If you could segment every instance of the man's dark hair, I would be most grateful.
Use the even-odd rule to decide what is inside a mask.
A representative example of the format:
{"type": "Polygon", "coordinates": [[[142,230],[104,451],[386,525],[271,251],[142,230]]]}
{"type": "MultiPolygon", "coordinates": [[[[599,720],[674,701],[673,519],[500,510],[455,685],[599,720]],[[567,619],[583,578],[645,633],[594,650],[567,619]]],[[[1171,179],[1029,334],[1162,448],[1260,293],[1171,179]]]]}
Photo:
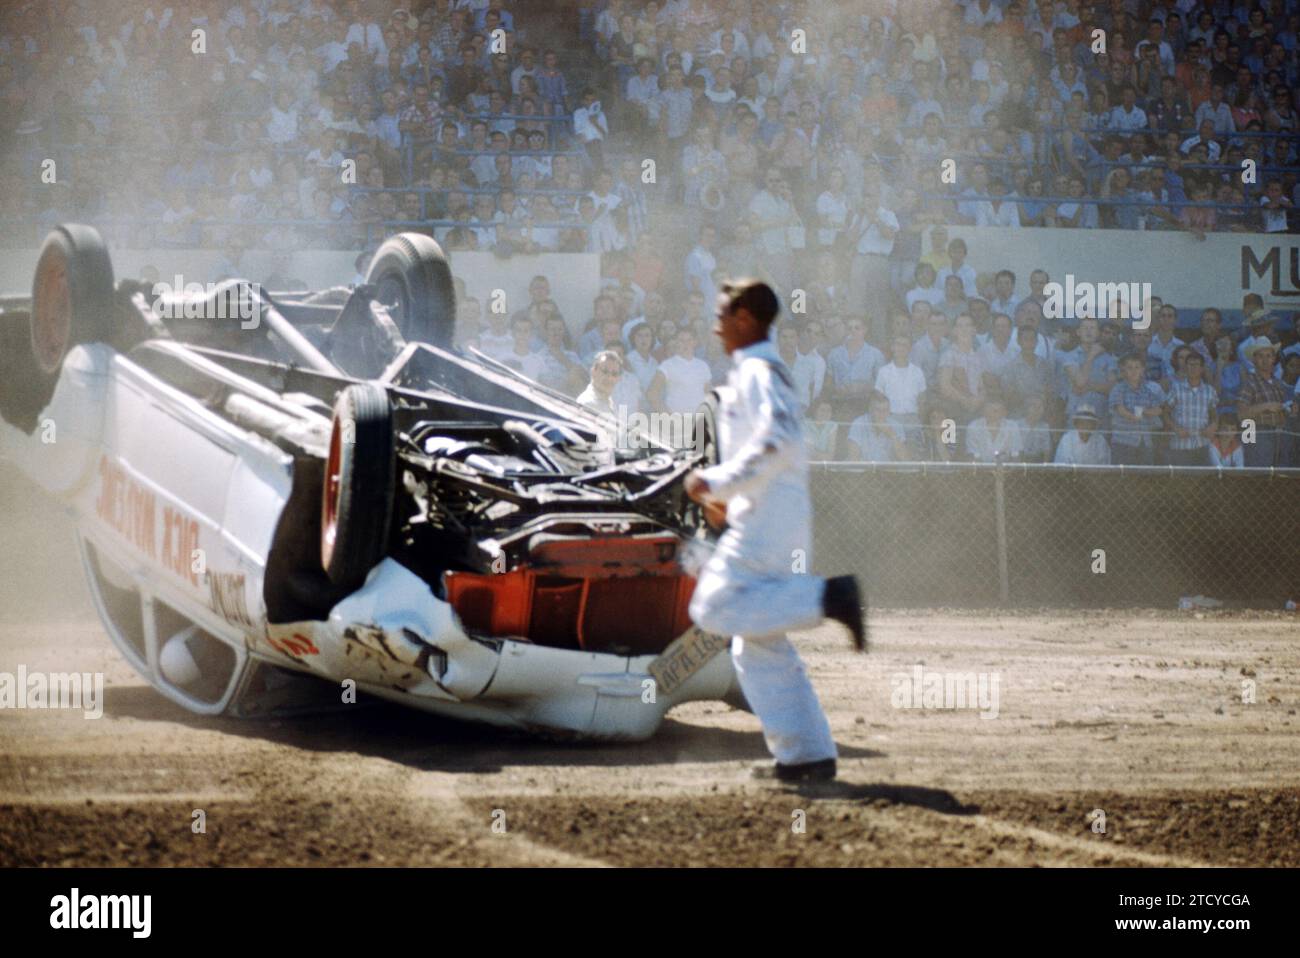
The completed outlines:
{"type": "Polygon", "coordinates": [[[721,288],[722,294],[727,298],[729,309],[734,310],[742,308],[747,309],[766,329],[774,322],[780,310],[779,300],[770,286],[759,280],[746,278],[725,282],[721,288]]]}

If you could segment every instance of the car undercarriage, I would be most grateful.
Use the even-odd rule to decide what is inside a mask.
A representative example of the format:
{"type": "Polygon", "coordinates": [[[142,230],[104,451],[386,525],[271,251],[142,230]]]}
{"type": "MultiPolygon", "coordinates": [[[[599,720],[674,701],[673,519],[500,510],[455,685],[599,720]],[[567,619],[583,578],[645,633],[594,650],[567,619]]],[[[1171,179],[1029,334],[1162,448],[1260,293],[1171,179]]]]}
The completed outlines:
{"type": "MultiPolygon", "coordinates": [[[[45,484],[82,506],[86,568],[108,629],[132,663],[178,702],[206,709],[229,705],[237,685],[247,691],[246,657],[330,678],[355,674],[368,692],[418,698],[423,708],[455,703],[467,717],[538,727],[638,736],[651,732],[671,701],[644,715],[629,702],[656,661],[699,634],[688,618],[694,568],[713,531],[683,491],[683,477],[711,455],[712,415],[702,409],[694,448],[620,439],[614,421],[474,350],[452,346],[454,299],[447,260],[429,238],[404,233],[381,246],[365,284],[306,293],[269,293],[243,280],[229,280],[198,292],[161,295],[135,280],[112,281],[106,250],[87,227],[62,227],[46,242],[31,296],[0,299],[0,418],[31,438],[52,417],[72,428],[84,445],[70,478],[45,484]],[[202,681],[225,691],[202,702],[176,676],[207,671],[202,681]],[[528,648],[578,655],[573,659],[536,658],[528,648]],[[189,556],[203,555],[208,568],[186,567],[189,556]],[[165,595],[170,619],[149,598],[165,595]]],[[[731,681],[730,666],[693,691],[688,680],[718,649],[698,643],[667,672],[689,697],[722,697],[731,681]]]]}

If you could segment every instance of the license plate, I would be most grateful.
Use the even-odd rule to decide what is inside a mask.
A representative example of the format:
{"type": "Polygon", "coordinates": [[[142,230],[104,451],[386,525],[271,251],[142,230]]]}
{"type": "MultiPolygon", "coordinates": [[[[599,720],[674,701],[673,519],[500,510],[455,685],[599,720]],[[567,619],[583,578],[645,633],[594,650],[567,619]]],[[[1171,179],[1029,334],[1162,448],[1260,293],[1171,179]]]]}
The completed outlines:
{"type": "Polygon", "coordinates": [[[694,627],[675,640],[649,665],[648,672],[655,681],[656,693],[670,694],[701,669],[719,652],[729,647],[730,637],[707,632],[694,627]]]}

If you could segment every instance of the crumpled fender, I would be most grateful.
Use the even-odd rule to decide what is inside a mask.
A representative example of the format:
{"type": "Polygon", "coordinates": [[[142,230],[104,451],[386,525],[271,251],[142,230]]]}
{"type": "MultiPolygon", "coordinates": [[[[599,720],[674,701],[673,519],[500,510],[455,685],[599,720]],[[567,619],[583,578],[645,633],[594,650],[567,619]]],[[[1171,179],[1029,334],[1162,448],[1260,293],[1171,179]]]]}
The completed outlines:
{"type": "Polygon", "coordinates": [[[344,643],[355,643],[370,651],[423,671],[458,700],[476,698],[492,680],[499,662],[499,653],[489,645],[473,640],[464,632],[450,604],[438,599],[423,580],[389,557],[373,567],[362,587],[341,601],[329,612],[329,628],[344,643]]]}

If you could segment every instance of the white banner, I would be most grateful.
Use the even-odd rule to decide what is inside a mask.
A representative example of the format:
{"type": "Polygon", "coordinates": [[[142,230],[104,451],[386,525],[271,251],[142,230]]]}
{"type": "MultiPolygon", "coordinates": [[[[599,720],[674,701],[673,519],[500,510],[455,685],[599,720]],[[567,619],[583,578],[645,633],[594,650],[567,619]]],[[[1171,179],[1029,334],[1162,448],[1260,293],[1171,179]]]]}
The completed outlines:
{"type": "MultiPolygon", "coordinates": [[[[1202,240],[1187,232],[1063,229],[1021,229],[950,226],[949,238],[962,237],[968,245],[968,262],[981,274],[1008,268],[1017,274],[1016,296],[1027,295],[1029,272],[1043,267],[1054,281],[1064,282],[1067,274],[1091,283],[1151,282],[1154,294],[1177,306],[1240,309],[1246,292],[1260,293],[1268,308],[1288,312],[1300,309],[1300,237],[1293,234],[1211,233],[1202,240]]],[[[494,289],[503,289],[511,313],[527,302],[527,285],[534,274],[546,275],[550,282],[551,294],[574,334],[580,332],[592,313],[592,302],[601,285],[598,254],[548,254],[501,259],[487,252],[458,252],[452,257],[453,273],[464,280],[468,293],[486,306],[494,289]]],[[[291,252],[249,250],[240,261],[240,272],[252,281],[263,282],[273,274],[304,282],[312,289],[347,284],[354,278],[356,251],[291,252]]],[[[161,279],[172,282],[178,272],[189,282],[210,283],[225,256],[219,251],[186,250],[110,250],[117,276],[138,276],[145,265],[157,267],[161,279]]],[[[11,295],[30,291],[37,250],[19,250],[0,253],[0,292],[11,295]]]]}
{"type": "Polygon", "coordinates": [[[513,313],[529,303],[528,286],[534,275],[545,276],[549,282],[550,294],[567,323],[571,336],[578,337],[593,314],[595,298],[600,291],[601,275],[600,256],[596,254],[554,253],[500,258],[490,252],[456,252],[452,259],[453,273],[464,280],[467,294],[479,300],[485,319],[495,290],[504,291],[507,311],[513,313]]]}
{"type": "Polygon", "coordinates": [[[960,237],[968,244],[968,262],[981,274],[1010,268],[1017,276],[1016,296],[1027,296],[1029,273],[1038,267],[1047,271],[1052,281],[1063,283],[1069,273],[1079,282],[1104,283],[1152,283],[1152,293],[1179,308],[1241,309],[1243,295],[1252,291],[1262,296],[1267,307],[1285,313],[1300,310],[1300,236],[1289,234],[1239,233],[1209,233],[1203,240],[1188,232],[1067,229],[1019,229],[949,226],[949,239],[960,237]]]}

